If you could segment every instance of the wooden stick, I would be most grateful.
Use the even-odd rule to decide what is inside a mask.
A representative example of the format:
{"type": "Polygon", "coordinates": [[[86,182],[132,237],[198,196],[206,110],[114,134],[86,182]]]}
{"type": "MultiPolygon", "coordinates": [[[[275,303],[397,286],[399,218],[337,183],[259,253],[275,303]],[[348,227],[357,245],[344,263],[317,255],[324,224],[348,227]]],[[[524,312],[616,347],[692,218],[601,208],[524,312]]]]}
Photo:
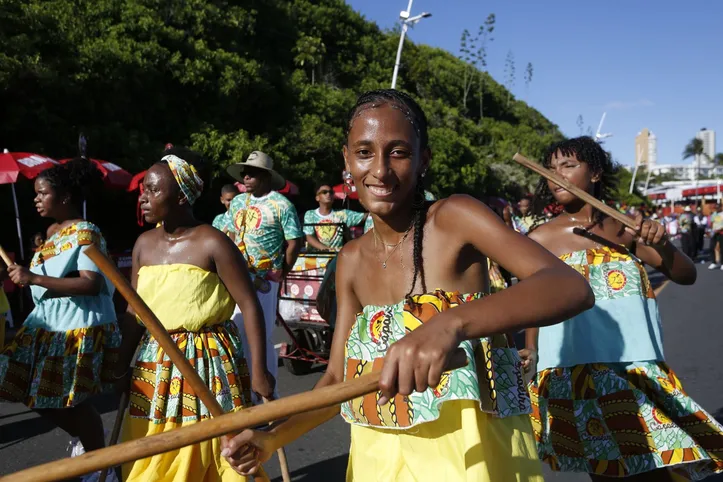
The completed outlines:
{"type": "MultiPolygon", "coordinates": [[[[283,482],[291,482],[291,478],[289,469],[286,457],[284,448],[280,447],[277,451],[277,455],[279,460],[279,464],[281,469],[282,477],[283,482]]],[[[269,403],[269,400],[263,396],[263,403],[269,403]]]]}
{"type": "Polygon", "coordinates": [[[637,231],[638,227],[634,219],[631,218],[611,207],[571,183],[555,173],[533,161],[529,160],[519,153],[515,153],[513,160],[527,168],[537,173],[543,177],[568,191],[580,199],[591,205],[592,207],[623,224],[623,225],[637,231]]]}
{"type": "MultiPolygon", "coordinates": [[[[110,259],[106,256],[94,245],[90,245],[84,252],[110,280],[116,288],[127,301],[146,328],[158,343],[174,365],[180,372],[213,417],[224,415],[224,411],[220,404],[207,386],[182,352],[156,316],[134,289],[129,282],[110,259]]],[[[256,477],[264,480],[268,479],[262,469],[256,477]]]]}
{"type": "Polygon", "coordinates": [[[5,250],[0,245],[0,257],[6,265],[8,267],[9,267],[14,264],[15,264],[11,259],[5,250]]]}
{"type": "MultiPolygon", "coordinates": [[[[125,390],[120,397],[118,411],[112,431],[108,446],[111,447],[117,444],[121,429],[125,411],[127,409],[129,402],[129,390],[125,390]]],[[[113,468],[104,468],[100,475],[99,482],[105,482],[108,472],[113,468]]]]}
{"type": "MultiPolygon", "coordinates": [[[[23,470],[0,478],[0,482],[54,482],[101,470],[102,468],[126,463],[208,440],[230,433],[235,433],[247,428],[254,427],[301,413],[334,406],[379,390],[380,372],[376,372],[341,383],[317,389],[224,415],[167,432],[126,442],[113,447],[109,447],[89,452],[77,457],[62,459],[23,470]]],[[[463,350],[457,349],[448,365],[449,370],[464,367],[468,362],[463,350]]]]}

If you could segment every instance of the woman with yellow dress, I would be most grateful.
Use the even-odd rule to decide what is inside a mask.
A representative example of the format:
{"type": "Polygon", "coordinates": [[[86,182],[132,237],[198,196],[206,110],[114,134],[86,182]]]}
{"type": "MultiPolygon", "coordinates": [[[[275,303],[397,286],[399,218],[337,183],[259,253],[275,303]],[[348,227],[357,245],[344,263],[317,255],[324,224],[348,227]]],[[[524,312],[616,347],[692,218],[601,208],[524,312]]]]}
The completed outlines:
{"type": "Polygon", "coordinates": [[[242,475],[252,473],[279,448],[339,414],[351,425],[351,442],[347,481],[543,481],[529,417],[530,406],[516,350],[508,334],[526,327],[552,324],[592,306],[592,294],[584,279],[534,242],[506,227],[502,220],[483,203],[463,195],[432,202],[424,200],[424,181],[431,159],[425,114],[412,98],[395,90],[380,90],[362,95],[350,114],[344,153],[347,171],[351,173],[361,201],[374,218],[374,229],[344,246],[337,259],[337,322],[328,369],[316,388],[334,384],[375,371],[381,371],[381,390],[339,406],[293,416],[267,433],[248,430],[231,439],[223,454],[242,475]],[[520,283],[488,296],[487,255],[521,279],[520,283]],[[468,364],[463,368],[444,372],[451,353],[460,346],[467,352],[468,364]]]}
{"type": "MultiPolygon", "coordinates": [[[[239,410],[250,405],[250,389],[265,397],[273,396],[274,381],[265,368],[266,355],[264,326],[259,305],[241,254],[226,235],[194,218],[192,206],[202,192],[203,183],[191,161],[198,161],[198,154],[175,147],[173,152],[150,168],[145,177],[140,206],[147,222],[162,225],[141,235],[135,244],[132,256],[132,285],[156,315],[226,412],[239,410]],[[236,303],[243,311],[255,371],[252,386],[239,335],[231,319],[236,303]]],[[[121,353],[122,362],[116,376],[126,388],[130,377],[130,402],[123,429],[124,441],[141,438],[198,422],[209,417],[209,411],[155,340],[132,316],[123,323],[124,337],[121,353]]],[[[143,482],[219,481],[246,480],[230,468],[220,455],[220,441],[215,439],[126,464],[123,468],[123,480],[143,482]]]]}

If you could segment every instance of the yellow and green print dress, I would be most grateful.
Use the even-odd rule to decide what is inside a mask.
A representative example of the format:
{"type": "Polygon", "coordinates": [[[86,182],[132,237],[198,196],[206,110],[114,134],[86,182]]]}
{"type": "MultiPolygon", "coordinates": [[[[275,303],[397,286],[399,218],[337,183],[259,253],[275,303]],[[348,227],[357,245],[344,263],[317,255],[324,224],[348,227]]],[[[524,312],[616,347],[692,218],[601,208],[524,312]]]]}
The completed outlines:
{"type": "MultiPolygon", "coordinates": [[[[169,332],[180,350],[195,368],[226,412],[239,410],[249,405],[250,389],[249,375],[239,335],[235,326],[230,320],[234,309],[234,302],[218,275],[192,265],[174,264],[169,265],[144,266],[139,270],[137,291],[169,332]]],[[[196,423],[211,416],[196,394],[153,337],[147,332],[142,340],[133,366],[129,409],[123,431],[123,440],[138,439],[196,423]]],[[[224,481],[241,481],[246,479],[235,473],[220,454],[221,450],[219,439],[211,440],[127,464],[123,468],[123,480],[141,482],[224,481]]]]}
{"type": "Polygon", "coordinates": [[[662,339],[662,327],[657,302],[644,266],[624,248],[601,247],[565,254],[560,258],[583,275],[591,285],[596,301],[594,307],[562,323],[540,328],[538,372],[530,385],[533,408],[532,419],[540,458],[555,471],[588,473],[609,477],[627,477],[665,468],[689,480],[699,480],[723,471],[723,427],[686,393],[675,373],[665,362],[662,339]]]}
{"type": "MultiPolygon", "coordinates": [[[[503,334],[460,344],[467,354],[468,363],[466,367],[444,373],[440,385],[409,396],[398,395],[384,406],[377,405],[380,395],[379,391],[342,404],[341,416],[351,425],[351,445],[347,476],[348,482],[381,481],[453,481],[458,482],[543,481],[529,417],[531,406],[522,375],[520,359],[511,339],[503,334]]],[[[429,294],[414,296],[411,300],[387,306],[368,306],[359,314],[347,340],[345,378],[350,379],[381,369],[384,357],[390,345],[441,312],[479,298],[481,294],[466,295],[438,291],[429,294]]]]}

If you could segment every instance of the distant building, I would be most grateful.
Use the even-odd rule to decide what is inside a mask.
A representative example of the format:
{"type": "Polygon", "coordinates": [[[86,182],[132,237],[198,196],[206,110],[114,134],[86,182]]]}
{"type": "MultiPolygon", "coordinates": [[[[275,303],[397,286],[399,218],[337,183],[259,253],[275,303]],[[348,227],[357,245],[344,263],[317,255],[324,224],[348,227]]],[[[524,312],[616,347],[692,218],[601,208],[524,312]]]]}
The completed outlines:
{"type": "Polygon", "coordinates": [[[696,138],[700,139],[703,143],[703,147],[704,155],[699,156],[695,156],[695,164],[702,166],[711,166],[716,151],[715,140],[715,131],[709,130],[703,128],[696,134],[696,138]]]}
{"type": "Polygon", "coordinates": [[[654,167],[657,162],[657,138],[649,129],[645,128],[636,136],[635,143],[635,165],[641,167],[654,167]]]}

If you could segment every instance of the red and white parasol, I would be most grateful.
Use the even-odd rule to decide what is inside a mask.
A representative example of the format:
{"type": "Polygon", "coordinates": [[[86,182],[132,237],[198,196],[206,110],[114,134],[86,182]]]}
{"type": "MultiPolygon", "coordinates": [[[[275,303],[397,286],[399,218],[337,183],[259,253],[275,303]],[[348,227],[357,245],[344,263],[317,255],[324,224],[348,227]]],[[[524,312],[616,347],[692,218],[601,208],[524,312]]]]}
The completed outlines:
{"type": "Polygon", "coordinates": [[[336,199],[345,200],[347,197],[351,199],[358,200],[358,194],[356,188],[353,183],[344,183],[336,185],[333,188],[334,196],[336,199]]]}
{"type": "Polygon", "coordinates": [[[0,156],[0,184],[11,184],[19,243],[21,259],[24,259],[24,248],[15,184],[20,175],[32,180],[39,175],[42,171],[59,163],[51,158],[37,154],[22,152],[10,152],[6,149],[0,156]]]}
{"type": "MultiPolygon", "coordinates": [[[[134,176],[124,169],[117,165],[111,162],[93,159],[89,159],[102,174],[104,185],[109,188],[114,189],[128,189],[131,182],[134,176]]],[[[59,162],[66,163],[72,159],[64,159],[59,162]]]]}

